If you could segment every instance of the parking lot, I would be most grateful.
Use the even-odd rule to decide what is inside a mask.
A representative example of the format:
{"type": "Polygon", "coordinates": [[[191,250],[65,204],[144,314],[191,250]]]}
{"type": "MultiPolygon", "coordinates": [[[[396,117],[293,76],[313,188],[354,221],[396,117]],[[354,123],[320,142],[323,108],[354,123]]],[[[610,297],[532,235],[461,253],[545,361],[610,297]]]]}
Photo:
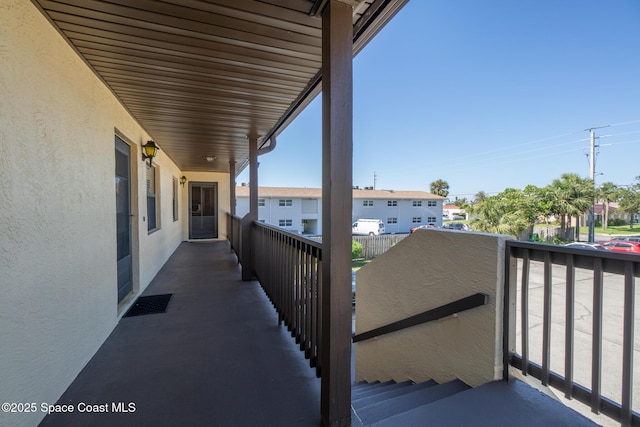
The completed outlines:
{"type": "MultiPolygon", "coordinates": [[[[621,400],[624,283],[624,276],[604,273],[602,341],[602,395],[618,402],[621,400]]],[[[574,381],[591,389],[592,328],[593,314],[593,272],[589,270],[576,269],[575,298],[574,369],[574,381]]],[[[564,376],[565,328],[565,267],[554,265],[552,279],[551,370],[564,376]]],[[[540,364],[542,360],[543,294],[543,264],[538,262],[531,262],[529,289],[529,346],[530,360],[540,364]]],[[[521,353],[520,284],[521,264],[518,264],[518,289],[516,337],[516,352],[521,353]]],[[[634,391],[633,406],[637,412],[640,408],[640,369],[635,369],[633,376],[634,391]]],[[[640,345],[637,338],[640,327],[640,317],[636,308],[635,319],[634,360],[640,362],[640,345]]],[[[636,293],[636,307],[640,302],[636,293]]]]}

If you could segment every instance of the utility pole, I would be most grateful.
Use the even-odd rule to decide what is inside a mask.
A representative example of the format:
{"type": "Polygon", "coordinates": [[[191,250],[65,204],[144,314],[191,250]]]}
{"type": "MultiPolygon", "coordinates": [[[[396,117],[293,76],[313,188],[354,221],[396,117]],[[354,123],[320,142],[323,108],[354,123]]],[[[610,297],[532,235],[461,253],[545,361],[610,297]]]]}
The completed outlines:
{"type": "Polygon", "coordinates": [[[377,175],[375,171],[374,172],[373,189],[374,190],[376,189],[377,177],[377,175]]]}
{"type": "MultiPolygon", "coordinates": [[[[595,140],[596,138],[594,130],[597,129],[609,127],[609,125],[604,126],[589,128],[584,130],[590,132],[590,154],[589,158],[590,172],[590,179],[592,180],[594,192],[595,192],[595,147],[596,149],[595,140]]],[[[595,243],[595,209],[596,197],[594,196],[593,202],[591,206],[589,211],[588,226],[588,243],[595,243]]],[[[577,232],[579,238],[579,229],[577,232]]]]}

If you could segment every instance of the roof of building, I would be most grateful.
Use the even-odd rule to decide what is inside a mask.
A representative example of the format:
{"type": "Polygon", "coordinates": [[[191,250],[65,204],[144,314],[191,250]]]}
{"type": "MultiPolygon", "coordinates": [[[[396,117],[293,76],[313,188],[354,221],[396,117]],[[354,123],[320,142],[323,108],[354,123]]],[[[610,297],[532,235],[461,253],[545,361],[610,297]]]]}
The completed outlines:
{"type": "Polygon", "coordinates": [[[457,209],[461,209],[460,207],[455,205],[447,204],[448,205],[443,205],[443,209],[453,210],[457,209]]]}
{"type": "MultiPolygon", "coordinates": [[[[445,198],[425,191],[406,191],[384,190],[373,190],[353,189],[353,199],[412,199],[416,200],[420,199],[441,200],[445,198]]],[[[260,197],[281,197],[304,198],[322,198],[322,189],[314,188],[275,187],[259,187],[258,193],[260,197]]],[[[236,191],[236,197],[248,197],[250,186],[237,186],[236,191]]]]}

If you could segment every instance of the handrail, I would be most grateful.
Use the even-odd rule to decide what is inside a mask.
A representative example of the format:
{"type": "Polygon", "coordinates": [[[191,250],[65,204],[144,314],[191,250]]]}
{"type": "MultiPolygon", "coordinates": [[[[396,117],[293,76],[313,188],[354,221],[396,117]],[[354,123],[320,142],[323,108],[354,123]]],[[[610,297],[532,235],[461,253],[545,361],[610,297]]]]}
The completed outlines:
{"type": "Polygon", "coordinates": [[[231,249],[237,254],[238,262],[242,263],[242,236],[241,223],[242,219],[240,217],[227,213],[227,233],[228,239],[230,243],[231,249]]]}
{"type": "Polygon", "coordinates": [[[424,312],[374,329],[360,334],[354,335],[352,339],[354,343],[373,338],[421,324],[433,321],[483,305],[488,304],[489,296],[483,293],[477,293],[472,295],[424,312]]]}
{"type": "Polygon", "coordinates": [[[252,230],[256,252],[255,273],[263,289],[277,311],[279,323],[284,322],[312,367],[316,369],[316,375],[320,378],[322,370],[322,320],[321,316],[322,298],[322,243],[300,236],[277,227],[254,221],[252,230]]]}

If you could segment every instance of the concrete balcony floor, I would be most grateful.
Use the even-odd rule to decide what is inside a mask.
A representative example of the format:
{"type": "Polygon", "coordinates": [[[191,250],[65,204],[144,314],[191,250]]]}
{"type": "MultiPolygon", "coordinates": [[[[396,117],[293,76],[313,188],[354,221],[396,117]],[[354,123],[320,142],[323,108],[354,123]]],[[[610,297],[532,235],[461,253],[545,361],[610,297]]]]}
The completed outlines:
{"type": "Polygon", "coordinates": [[[241,282],[240,269],[227,242],[182,243],[145,291],[144,295],[173,293],[166,313],[123,318],[107,340],[62,396],[57,403],[77,406],[80,402],[108,406],[109,412],[47,415],[41,426],[218,426],[320,426],[320,382],[284,326],[278,326],[276,313],[257,282],[241,282]],[[112,413],[112,403],[135,403],[135,412],[112,413]]]}

